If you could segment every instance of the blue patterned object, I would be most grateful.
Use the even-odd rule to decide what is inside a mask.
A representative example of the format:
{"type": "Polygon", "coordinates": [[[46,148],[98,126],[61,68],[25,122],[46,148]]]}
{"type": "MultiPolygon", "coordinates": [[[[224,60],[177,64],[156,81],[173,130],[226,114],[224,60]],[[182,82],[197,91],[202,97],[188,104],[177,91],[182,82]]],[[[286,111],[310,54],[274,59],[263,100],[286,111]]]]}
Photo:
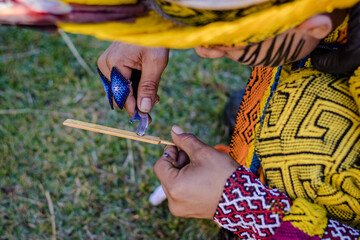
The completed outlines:
{"type": "Polygon", "coordinates": [[[130,81],[129,81],[118,71],[116,67],[113,67],[111,73],[111,88],[114,99],[119,108],[122,109],[127,98],[130,92],[130,81]]]}
{"type": "Polygon", "coordinates": [[[108,97],[109,103],[112,109],[113,109],[113,99],[114,99],[119,108],[122,109],[128,96],[130,92],[130,88],[131,82],[124,77],[117,69],[116,67],[113,67],[111,73],[111,81],[110,81],[103,75],[99,69],[98,70],[100,77],[102,80],[107,97],[108,97]]]}
{"type": "Polygon", "coordinates": [[[102,73],[99,68],[97,69],[103,84],[106,94],[108,98],[111,109],[113,109],[113,95],[111,89],[111,83],[102,73]]]}

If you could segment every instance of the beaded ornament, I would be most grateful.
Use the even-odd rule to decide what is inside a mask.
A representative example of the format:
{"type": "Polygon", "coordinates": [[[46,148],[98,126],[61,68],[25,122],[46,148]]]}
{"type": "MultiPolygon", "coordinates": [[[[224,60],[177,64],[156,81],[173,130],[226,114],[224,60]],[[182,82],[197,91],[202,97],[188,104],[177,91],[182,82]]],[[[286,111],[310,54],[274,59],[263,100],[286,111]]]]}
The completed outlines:
{"type": "Polygon", "coordinates": [[[130,92],[130,89],[131,81],[127,80],[117,69],[116,67],[113,67],[111,73],[111,80],[110,80],[104,76],[100,70],[98,68],[98,72],[103,83],[106,94],[108,98],[111,109],[113,109],[113,99],[114,99],[119,108],[122,109],[128,96],[130,92]]]}

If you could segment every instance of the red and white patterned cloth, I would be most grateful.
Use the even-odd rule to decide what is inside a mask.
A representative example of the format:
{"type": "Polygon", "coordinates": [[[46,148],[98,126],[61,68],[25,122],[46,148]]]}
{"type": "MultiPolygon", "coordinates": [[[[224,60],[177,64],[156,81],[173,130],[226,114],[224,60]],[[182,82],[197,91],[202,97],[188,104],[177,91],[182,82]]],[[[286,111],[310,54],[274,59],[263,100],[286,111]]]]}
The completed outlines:
{"type": "MultiPolygon", "coordinates": [[[[246,167],[241,166],[233,173],[227,181],[223,194],[214,217],[214,221],[222,227],[234,233],[244,239],[289,239],[293,240],[302,239],[321,239],[317,236],[312,237],[292,226],[291,222],[282,221],[284,214],[291,209],[291,199],[277,189],[269,189],[252,173],[246,167]]],[[[327,228],[322,239],[343,239],[352,240],[358,239],[360,235],[360,231],[333,220],[329,220],[327,228]]]]}

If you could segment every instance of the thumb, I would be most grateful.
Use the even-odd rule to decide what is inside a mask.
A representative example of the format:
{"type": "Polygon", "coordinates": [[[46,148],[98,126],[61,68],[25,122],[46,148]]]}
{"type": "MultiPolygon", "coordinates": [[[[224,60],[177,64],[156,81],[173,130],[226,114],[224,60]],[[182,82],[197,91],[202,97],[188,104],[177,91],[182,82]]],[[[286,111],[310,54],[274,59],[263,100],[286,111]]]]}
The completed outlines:
{"type": "Polygon", "coordinates": [[[150,73],[145,69],[143,69],[141,76],[141,77],[138,88],[137,97],[137,105],[140,111],[144,112],[145,113],[149,113],[151,110],[153,106],[157,101],[158,100],[157,95],[158,88],[160,79],[161,73],[150,73]]]}
{"type": "Polygon", "coordinates": [[[154,48],[150,49],[147,49],[144,54],[142,61],[142,72],[141,77],[138,88],[137,96],[137,105],[140,111],[145,113],[149,113],[152,109],[153,105],[157,103],[159,99],[157,93],[161,76],[167,64],[168,58],[168,50],[160,48],[154,48]]]}
{"type": "Polygon", "coordinates": [[[196,137],[193,134],[185,133],[184,132],[181,128],[177,126],[173,126],[171,133],[171,134],[173,141],[177,147],[184,151],[189,157],[191,161],[197,160],[196,159],[195,154],[204,149],[205,148],[210,148],[209,146],[202,142],[196,137]]]}

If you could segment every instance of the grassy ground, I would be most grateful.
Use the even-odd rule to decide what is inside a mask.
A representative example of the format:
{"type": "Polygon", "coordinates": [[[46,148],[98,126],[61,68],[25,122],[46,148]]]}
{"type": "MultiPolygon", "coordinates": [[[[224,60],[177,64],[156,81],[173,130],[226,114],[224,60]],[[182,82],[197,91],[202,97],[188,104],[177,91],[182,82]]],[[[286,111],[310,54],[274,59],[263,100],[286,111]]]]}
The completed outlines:
{"type": "MultiPolygon", "coordinates": [[[[151,168],[162,152],[162,147],[64,127],[62,123],[67,117],[134,131],[136,127],[129,124],[129,118],[125,112],[110,110],[100,80],[96,74],[90,74],[80,66],[59,35],[50,35],[28,30],[0,27],[0,239],[48,239],[55,236],[59,239],[214,239],[219,229],[210,221],[178,218],[171,215],[165,201],[160,207],[153,207],[148,202],[149,195],[159,184],[151,168]]],[[[163,77],[159,92],[161,100],[152,113],[153,122],[147,133],[168,139],[171,126],[176,124],[193,133],[210,145],[226,143],[227,139],[221,119],[223,107],[229,95],[242,85],[248,74],[248,69],[226,59],[212,60],[199,58],[192,50],[171,52],[171,59],[163,77]]],[[[97,57],[110,43],[89,37],[70,35],[72,40],[80,53],[95,72],[97,57]]]]}

